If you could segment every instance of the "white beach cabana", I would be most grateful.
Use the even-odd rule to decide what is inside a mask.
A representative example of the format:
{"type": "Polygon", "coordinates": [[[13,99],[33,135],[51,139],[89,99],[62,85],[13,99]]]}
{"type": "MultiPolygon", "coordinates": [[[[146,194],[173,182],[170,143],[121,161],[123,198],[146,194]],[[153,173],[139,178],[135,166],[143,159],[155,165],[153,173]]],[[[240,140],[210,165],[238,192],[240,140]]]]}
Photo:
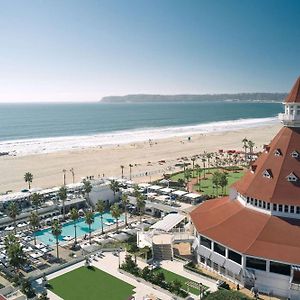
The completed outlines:
{"type": "Polygon", "coordinates": [[[163,187],[157,185],[153,185],[149,187],[148,186],[148,190],[155,191],[157,191],[163,188],[163,187]]]}
{"type": "Polygon", "coordinates": [[[187,194],[188,194],[188,192],[179,190],[174,190],[176,191],[171,192],[171,194],[177,197],[181,197],[187,194]]]}
{"type": "Polygon", "coordinates": [[[166,187],[167,188],[163,188],[159,190],[159,192],[164,194],[168,194],[174,191],[174,189],[166,187]]]}

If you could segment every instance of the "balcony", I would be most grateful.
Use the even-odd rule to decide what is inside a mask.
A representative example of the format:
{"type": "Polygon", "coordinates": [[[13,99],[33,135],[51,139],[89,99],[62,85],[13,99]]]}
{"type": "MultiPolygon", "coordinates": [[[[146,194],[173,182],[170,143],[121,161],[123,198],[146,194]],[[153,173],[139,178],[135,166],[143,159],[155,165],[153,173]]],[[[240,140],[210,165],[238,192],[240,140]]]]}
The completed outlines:
{"type": "Polygon", "coordinates": [[[300,125],[300,115],[296,115],[280,113],[278,116],[280,121],[285,125],[288,126],[295,127],[299,127],[300,125]]]}

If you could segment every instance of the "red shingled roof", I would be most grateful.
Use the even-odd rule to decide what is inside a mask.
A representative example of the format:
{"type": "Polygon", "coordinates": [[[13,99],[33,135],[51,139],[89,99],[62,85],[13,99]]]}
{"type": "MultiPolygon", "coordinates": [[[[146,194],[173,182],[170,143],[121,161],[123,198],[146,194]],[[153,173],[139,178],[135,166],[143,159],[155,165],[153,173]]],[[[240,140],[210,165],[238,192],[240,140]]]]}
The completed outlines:
{"type": "Polygon", "coordinates": [[[288,95],[285,99],[285,103],[300,103],[300,76],[299,76],[292,89],[288,95]]]}
{"type": "Polygon", "coordinates": [[[246,196],[273,203],[291,205],[300,205],[300,157],[296,158],[292,157],[292,152],[297,151],[300,155],[300,128],[293,128],[283,127],[269,145],[269,150],[263,152],[253,164],[252,171],[254,168],[254,172],[249,171],[237,182],[233,186],[237,191],[246,196]],[[286,179],[289,174],[294,173],[299,179],[297,182],[291,182],[286,179]],[[263,175],[266,170],[270,173],[271,171],[271,178],[264,177],[263,175]],[[279,151],[281,155],[277,155],[279,151]]]}
{"type": "Polygon", "coordinates": [[[232,249],[244,254],[257,257],[294,264],[300,264],[300,220],[281,218],[258,212],[245,207],[236,200],[231,200],[227,197],[219,199],[209,200],[200,205],[190,213],[192,221],[199,233],[232,249]]]}

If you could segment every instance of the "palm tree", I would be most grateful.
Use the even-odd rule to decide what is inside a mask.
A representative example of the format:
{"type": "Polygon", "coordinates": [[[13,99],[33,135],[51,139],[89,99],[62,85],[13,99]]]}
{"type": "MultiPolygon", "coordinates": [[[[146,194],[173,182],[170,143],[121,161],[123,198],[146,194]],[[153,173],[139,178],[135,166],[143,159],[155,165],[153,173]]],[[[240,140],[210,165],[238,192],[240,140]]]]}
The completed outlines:
{"type": "Polygon", "coordinates": [[[74,227],[74,236],[75,240],[74,243],[75,247],[77,243],[77,229],[76,231],[77,227],[76,229],[77,225],[77,222],[79,218],[79,214],[77,209],[76,208],[72,208],[72,209],[70,213],[72,221],[73,219],[74,227]]]}
{"type": "Polygon", "coordinates": [[[188,187],[189,181],[191,177],[191,170],[190,169],[186,169],[184,173],[184,177],[186,180],[186,187],[188,187]]]}
{"type": "Polygon", "coordinates": [[[112,217],[116,219],[116,232],[118,232],[118,223],[119,223],[118,221],[121,215],[121,211],[117,203],[113,204],[115,205],[112,205],[110,210],[111,212],[112,217]]]}
{"type": "Polygon", "coordinates": [[[131,164],[129,164],[130,177],[130,181],[132,178],[132,169],[133,165],[131,164]]]}
{"type": "Polygon", "coordinates": [[[121,170],[121,177],[123,180],[124,176],[124,165],[122,165],[120,166],[121,170]]]}
{"type": "Polygon", "coordinates": [[[140,193],[139,193],[136,198],[136,202],[137,208],[139,212],[140,218],[140,223],[142,223],[142,216],[145,206],[146,203],[145,203],[143,195],[140,193]]]}
{"type": "Polygon", "coordinates": [[[67,190],[65,186],[63,186],[59,189],[58,194],[59,198],[62,202],[63,206],[63,220],[65,220],[65,202],[67,198],[67,190]]]}
{"type": "Polygon", "coordinates": [[[213,156],[212,153],[208,153],[206,154],[208,166],[209,168],[211,164],[211,161],[209,160],[211,160],[213,156]]]}
{"type": "Polygon", "coordinates": [[[245,154],[245,163],[247,160],[247,152],[248,144],[247,146],[248,141],[247,138],[244,138],[242,141],[245,154]]]}
{"type": "Polygon", "coordinates": [[[84,179],[83,182],[84,186],[83,188],[83,192],[85,196],[87,202],[90,206],[89,195],[89,194],[92,190],[92,186],[90,182],[90,181],[84,179]]]}
{"type": "Polygon", "coordinates": [[[59,236],[61,235],[62,231],[62,227],[60,223],[59,224],[58,220],[54,220],[52,224],[52,235],[55,237],[56,241],[57,258],[58,260],[59,258],[59,252],[58,248],[59,244],[59,236]]]}
{"type": "Polygon", "coordinates": [[[194,157],[191,158],[192,164],[192,177],[195,177],[194,173],[195,169],[195,162],[196,158],[194,157]]]}
{"type": "Polygon", "coordinates": [[[251,161],[252,161],[253,154],[253,150],[255,143],[253,141],[249,140],[248,139],[248,144],[249,150],[251,161]]]}
{"type": "Polygon", "coordinates": [[[27,184],[28,182],[28,189],[32,188],[31,187],[31,184],[33,180],[33,176],[30,172],[26,172],[24,176],[24,179],[27,184]]]}
{"type": "Polygon", "coordinates": [[[70,171],[72,175],[72,183],[76,182],[75,181],[75,173],[73,168],[71,168],[70,171]]]}
{"type": "Polygon", "coordinates": [[[62,170],[63,174],[63,186],[67,185],[66,184],[66,174],[67,170],[65,169],[62,170]]]}
{"type": "Polygon", "coordinates": [[[16,235],[16,221],[17,217],[20,213],[19,208],[16,202],[11,202],[8,207],[8,216],[13,220],[14,226],[14,232],[16,235]]]}
{"type": "Polygon", "coordinates": [[[125,224],[126,228],[128,226],[127,217],[127,206],[129,203],[128,195],[124,194],[122,194],[122,204],[124,208],[125,220],[125,224]]]}
{"type": "Polygon", "coordinates": [[[34,207],[35,205],[35,210],[37,214],[38,212],[38,207],[41,203],[41,195],[37,193],[33,193],[31,196],[31,201],[33,205],[34,207]]]}
{"type": "Polygon", "coordinates": [[[22,246],[18,240],[17,241],[16,237],[11,234],[9,234],[5,239],[5,249],[8,257],[9,263],[15,269],[15,273],[17,274],[20,267],[25,264],[26,260],[26,257],[22,246]]]}
{"type": "Polygon", "coordinates": [[[206,177],[205,178],[206,165],[206,161],[205,157],[202,157],[203,168],[204,174],[203,178],[205,179],[206,177]]]}
{"type": "Polygon", "coordinates": [[[35,212],[31,212],[31,214],[29,218],[29,222],[30,226],[32,229],[34,233],[34,245],[36,245],[36,237],[35,232],[38,227],[39,227],[40,223],[38,214],[35,212]]]}
{"type": "Polygon", "coordinates": [[[96,210],[100,215],[101,224],[102,234],[104,233],[103,226],[103,215],[105,211],[105,206],[103,201],[99,199],[96,204],[96,210]]]}
{"type": "Polygon", "coordinates": [[[89,228],[89,241],[91,245],[91,226],[94,221],[94,215],[92,211],[91,210],[87,210],[86,212],[85,210],[85,223],[88,224],[89,228]]]}
{"type": "Polygon", "coordinates": [[[119,185],[117,181],[113,180],[111,180],[110,184],[110,188],[113,192],[114,198],[114,202],[116,199],[116,194],[119,190],[119,185]]]}

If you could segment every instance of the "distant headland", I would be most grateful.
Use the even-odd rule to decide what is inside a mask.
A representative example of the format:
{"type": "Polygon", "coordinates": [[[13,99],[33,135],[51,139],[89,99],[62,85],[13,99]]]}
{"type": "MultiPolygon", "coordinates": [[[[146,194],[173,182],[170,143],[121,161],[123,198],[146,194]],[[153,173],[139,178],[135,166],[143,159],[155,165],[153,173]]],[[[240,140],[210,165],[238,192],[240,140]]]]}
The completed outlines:
{"type": "Polygon", "coordinates": [[[136,103],[159,102],[187,102],[210,101],[244,101],[271,102],[282,102],[287,95],[286,93],[238,93],[236,94],[200,94],[198,95],[194,94],[166,95],[144,94],[134,94],[122,96],[108,96],[104,97],[99,101],[102,103],[136,103]]]}

